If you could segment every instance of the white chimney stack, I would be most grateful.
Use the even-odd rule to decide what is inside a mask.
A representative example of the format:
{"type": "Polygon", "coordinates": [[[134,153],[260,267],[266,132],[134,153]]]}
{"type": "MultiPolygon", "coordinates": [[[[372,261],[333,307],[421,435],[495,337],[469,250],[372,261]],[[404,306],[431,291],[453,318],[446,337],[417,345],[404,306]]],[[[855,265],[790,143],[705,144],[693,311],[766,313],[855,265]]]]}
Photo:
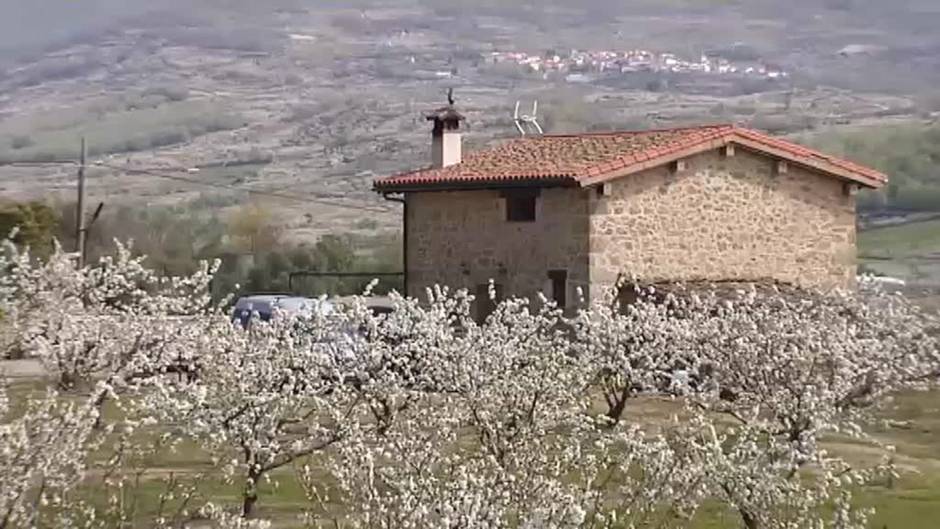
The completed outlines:
{"type": "Polygon", "coordinates": [[[432,137],[432,163],[434,168],[442,168],[459,164],[462,158],[462,142],[460,130],[460,122],[465,118],[453,108],[453,103],[428,115],[427,119],[433,122],[432,137]]]}

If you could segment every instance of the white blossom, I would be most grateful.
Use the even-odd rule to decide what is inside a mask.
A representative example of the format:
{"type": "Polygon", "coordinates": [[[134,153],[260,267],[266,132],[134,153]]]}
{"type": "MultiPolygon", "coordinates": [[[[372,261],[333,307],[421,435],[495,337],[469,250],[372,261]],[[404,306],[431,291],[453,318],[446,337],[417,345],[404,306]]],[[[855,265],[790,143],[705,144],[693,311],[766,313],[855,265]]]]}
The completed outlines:
{"type": "Polygon", "coordinates": [[[735,511],[743,528],[864,528],[871,510],[853,505],[850,490],[892,474],[890,447],[881,447],[886,459],[853,466],[824,448],[828,437],[849,435],[866,441],[877,408],[895,392],[931,388],[940,372],[937,319],[899,296],[866,291],[856,294],[745,287],[735,290],[685,287],[641,289],[638,301],[625,309],[598,303],[567,319],[547,300],[506,299],[481,323],[471,318],[472,295],[435,287],[423,301],[392,294],[392,313],[373,314],[361,296],[333,310],[235,326],[207,293],[213,267],[206,265],[190,277],[162,278],[146,268],[146,261],[119,245],[115,256],[81,269],[60,249],[42,263],[8,243],[0,254],[0,309],[28,352],[49,369],[55,386],[18,409],[15,394],[0,386],[0,469],[5,479],[0,498],[0,527],[106,527],[138,521],[128,503],[154,454],[192,438],[216,465],[218,476],[242,488],[241,505],[196,505],[198,478],[166,477],[153,527],[172,527],[201,517],[218,527],[265,527],[255,516],[261,482],[277,484],[273,472],[293,465],[308,498],[307,525],[390,529],[433,528],[558,528],[689,526],[704,501],[735,511]],[[648,424],[630,411],[655,397],[675,416],[648,424]],[[107,506],[83,504],[78,491],[97,482],[111,491],[107,506]],[[122,416],[106,425],[100,417],[105,401],[117,404],[122,416]],[[134,445],[141,428],[160,431],[151,447],[134,445]],[[90,454],[105,451],[107,462],[96,462],[90,454]]]}

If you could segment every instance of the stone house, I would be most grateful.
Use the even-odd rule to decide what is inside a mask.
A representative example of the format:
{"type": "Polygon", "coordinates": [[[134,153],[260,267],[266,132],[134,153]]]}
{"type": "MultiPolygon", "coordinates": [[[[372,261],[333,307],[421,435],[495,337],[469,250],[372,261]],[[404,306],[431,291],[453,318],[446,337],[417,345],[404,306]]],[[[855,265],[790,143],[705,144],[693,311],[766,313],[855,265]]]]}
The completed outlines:
{"type": "MultiPolygon", "coordinates": [[[[461,153],[460,125],[463,117],[450,106],[427,116],[432,123],[432,167],[375,181],[375,190],[404,202],[406,291],[419,297],[427,287],[439,284],[483,294],[492,279],[500,295],[532,296],[540,291],[566,307],[574,303],[578,287],[588,299],[610,290],[620,277],[649,281],[745,281],[774,280],[804,287],[851,287],[856,276],[856,192],[861,188],[880,188],[888,179],[883,173],[733,124],[660,130],[562,135],[523,136],[465,156],[461,153]]],[[[487,302],[479,302],[478,311],[487,311],[487,302]]]]}

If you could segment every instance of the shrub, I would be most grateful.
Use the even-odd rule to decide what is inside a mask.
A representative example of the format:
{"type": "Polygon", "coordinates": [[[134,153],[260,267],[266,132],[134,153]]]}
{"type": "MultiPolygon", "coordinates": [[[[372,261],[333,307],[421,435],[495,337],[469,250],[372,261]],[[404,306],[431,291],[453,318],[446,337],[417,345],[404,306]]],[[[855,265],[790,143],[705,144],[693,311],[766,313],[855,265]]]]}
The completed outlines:
{"type": "Polygon", "coordinates": [[[43,202],[34,201],[30,202],[7,204],[0,205],[0,237],[7,237],[15,228],[18,234],[11,240],[16,244],[30,248],[37,256],[47,256],[52,250],[60,218],[56,210],[43,202]]]}
{"type": "Polygon", "coordinates": [[[10,142],[10,146],[15,150],[23,149],[34,145],[34,141],[30,136],[26,135],[16,135],[11,138],[10,142]]]}
{"type": "Polygon", "coordinates": [[[145,90],[142,95],[145,97],[150,96],[158,96],[167,101],[174,102],[179,102],[188,99],[189,95],[189,89],[184,86],[172,86],[166,85],[162,86],[152,87],[145,90]]]}

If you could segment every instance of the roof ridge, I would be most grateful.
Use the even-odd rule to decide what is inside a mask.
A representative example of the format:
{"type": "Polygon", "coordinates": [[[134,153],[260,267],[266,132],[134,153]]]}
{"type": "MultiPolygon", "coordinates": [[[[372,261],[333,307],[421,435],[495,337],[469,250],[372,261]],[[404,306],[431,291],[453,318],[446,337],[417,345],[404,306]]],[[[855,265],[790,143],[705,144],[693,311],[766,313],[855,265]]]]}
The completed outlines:
{"type": "Polygon", "coordinates": [[[648,129],[632,130],[604,131],[573,133],[545,134],[519,137],[518,139],[528,140],[542,138],[562,138],[595,137],[648,134],[653,133],[677,132],[703,130],[720,129],[726,129],[730,131],[740,127],[732,123],[721,123],[717,124],[677,127],[669,127],[648,129]]]}

